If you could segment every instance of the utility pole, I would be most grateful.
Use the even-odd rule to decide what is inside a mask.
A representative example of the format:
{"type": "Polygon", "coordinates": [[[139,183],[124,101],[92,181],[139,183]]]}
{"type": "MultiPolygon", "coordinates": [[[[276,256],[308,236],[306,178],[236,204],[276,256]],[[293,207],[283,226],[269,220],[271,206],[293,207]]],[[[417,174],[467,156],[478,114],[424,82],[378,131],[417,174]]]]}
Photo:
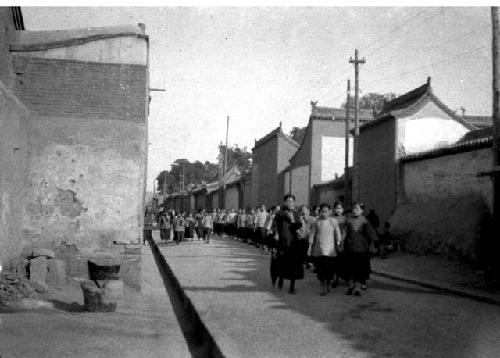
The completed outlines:
{"type": "Polygon", "coordinates": [[[352,201],[360,201],[359,192],[359,65],[366,63],[365,59],[359,59],[358,53],[358,49],[355,49],[355,59],[350,58],[349,63],[354,64],[355,72],[355,114],[354,143],[353,160],[352,197],[352,201]]]}
{"type": "MultiPolygon", "coordinates": [[[[492,45],[493,93],[493,108],[492,112],[493,122],[493,134],[494,140],[493,144],[494,156],[493,154],[494,159],[492,173],[493,171],[493,220],[494,224],[493,231],[494,233],[490,239],[491,240],[496,240],[500,231],[500,72],[499,53],[500,49],[499,18],[499,11],[498,7],[491,7],[492,25],[492,45]]],[[[500,244],[496,247],[499,248],[500,244]]]]}
{"type": "Polygon", "coordinates": [[[222,203],[224,206],[222,207],[225,207],[225,201],[226,181],[227,164],[228,148],[228,139],[229,121],[230,117],[228,116],[227,115],[226,128],[226,140],[225,144],[224,163],[223,182],[222,199],[222,203]]]}
{"type": "Polygon", "coordinates": [[[349,134],[350,128],[350,117],[349,119],[350,113],[350,78],[347,81],[347,90],[346,109],[345,132],[345,161],[344,184],[344,206],[346,207],[350,206],[351,201],[350,196],[348,171],[349,165],[349,144],[350,132],[349,134]]]}

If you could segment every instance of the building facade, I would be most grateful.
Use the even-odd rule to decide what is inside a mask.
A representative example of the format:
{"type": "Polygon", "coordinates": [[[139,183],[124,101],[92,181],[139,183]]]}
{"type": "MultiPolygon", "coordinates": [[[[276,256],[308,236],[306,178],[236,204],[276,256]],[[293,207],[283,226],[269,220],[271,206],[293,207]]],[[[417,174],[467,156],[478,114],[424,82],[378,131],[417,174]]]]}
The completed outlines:
{"type": "MultiPolygon", "coordinates": [[[[23,133],[24,143],[14,144],[14,155],[22,156],[25,167],[19,169],[24,179],[18,182],[24,188],[12,192],[23,193],[19,201],[24,207],[9,206],[22,220],[20,236],[23,240],[12,253],[37,247],[58,248],[62,245],[76,247],[76,256],[60,257],[66,261],[70,274],[86,276],[87,272],[87,260],[103,257],[114,257],[123,264],[122,275],[125,283],[135,287],[140,286],[140,254],[133,258],[125,254],[126,246],[141,243],[147,150],[147,124],[149,97],[148,68],[148,39],[143,25],[56,31],[26,31],[7,25],[9,34],[3,36],[2,60],[9,66],[2,66],[2,94],[10,99],[10,106],[17,104],[16,117],[5,116],[14,126],[13,118],[17,118],[18,130],[23,133]]],[[[9,109],[2,108],[2,120],[9,109]]],[[[2,22],[7,18],[3,13],[2,22]]],[[[4,195],[4,201],[10,200],[4,195]]]]}

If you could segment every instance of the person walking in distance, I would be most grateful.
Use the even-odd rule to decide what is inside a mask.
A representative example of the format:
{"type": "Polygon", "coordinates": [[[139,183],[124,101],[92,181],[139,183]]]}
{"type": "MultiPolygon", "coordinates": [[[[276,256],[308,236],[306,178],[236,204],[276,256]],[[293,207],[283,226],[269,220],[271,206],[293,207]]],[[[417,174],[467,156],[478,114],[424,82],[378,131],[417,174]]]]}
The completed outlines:
{"type": "Polygon", "coordinates": [[[209,213],[206,213],[203,218],[202,222],[203,230],[203,234],[204,242],[209,245],[211,235],[213,234],[213,228],[214,222],[213,215],[209,213]]]}
{"type": "Polygon", "coordinates": [[[254,212],[253,208],[248,208],[247,211],[245,223],[245,242],[248,243],[248,242],[253,240],[254,224],[254,212]]]}
{"type": "Polygon", "coordinates": [[[185,222],[184,218],[182,214],[178,212],[174,220],[174,238],[177,244],[179,244],[184,240],[185,226],[185,222]]]}
{"type": "Polygon", "coordinates": [[[289,293],[295,294],[295,286],[296,280],[304,279],[304,269],[302,259],[301,247],[299,241],[298,230],[301,226],[300,216],[295,210],[295,195],[287,194],[284,198],[284,206],[282,210],[276,214],[277,241],[278,280],[278,286],[281,290],[285,279],[290,280],[289,293]]]}
{"type": "Polygon", "coordinates": [[[266,241],[266,223],[268,214],[265,205],[262,205],[256,215],[257,245],[261,250],[264,250],[264,248],[266,241]]]}
{"type": "Polygon", "coordinates": [[[170,217],[167,212],[163,211],[160,214],[159,226],[160,230],[160,236],[162,241],[166,241],[170,239],[170,234],[171,222],[170,217]]]}
{"type": "Polygon", "coordinates": [[[349,281],[349,287],[346,294],[351,295],[360,296],[360,286],[369,278],[370,268],[370,249],[376,240],[376,234],[368,220],[363,216],[364,206],[362,203],[354,203],[352,209],[352,217],[348,218],[346,222],[346,236],[344,244],[344,257],[345,273],[346,277],[349,281]]]}
{"type": "Polygon", "coordinates": [[[343,205],[340,201],[334,202],[333,211],[333,216],[337,221],[340,229],[341,235],[341,239],[338,245],[338,249],[336,261],[336,269],[332,283],[332,288],[337,287],[341,278],[345,279],[344,270],[344,264],[343,245],[345,240],[346,234],[346,217],[344,214],[344,209],[343,205]]]}
{"type": "Polygon", "coordinates": [[[151,207],[147,207],[145,211],[144,221],[143,232],[143,245],[148,245],[150,239],[151,241],[152,239],[152,233],[154,221],[154,213],[152,208],[151,207]]]}
{"type": "Polygon", "coordinates": [[[330,284],[333,279],[336,268],[336,260],[338,252],[338,248],[341,238],[340,228],[335,218],[331,217],[331,211],[330,206],[323,203],[320,207],[319,215],[313,225],[309,239],[309,244],[308,255],[313,257],[317,275],[321,288],[320,295],[326,295],[330,290],[330,284]]]}
{"type": "Polygon", "coordinates": [[[246,227],[246,213],[244,209],[240,209],[239,212],[239,214],[237,220],[237,236],[240,241],[244,240],[246,233],[245,229],[246,227]]]}

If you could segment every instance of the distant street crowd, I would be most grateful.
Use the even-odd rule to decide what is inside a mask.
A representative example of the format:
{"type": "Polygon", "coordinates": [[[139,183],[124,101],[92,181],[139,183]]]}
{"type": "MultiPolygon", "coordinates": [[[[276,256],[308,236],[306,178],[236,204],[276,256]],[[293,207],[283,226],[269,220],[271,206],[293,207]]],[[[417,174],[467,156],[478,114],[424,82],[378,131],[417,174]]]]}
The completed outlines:
{"type": "Polygon", "coordinates": [[[185,212],[166,210],[155,213],[152,208],[147,208],[145,218],[144,242],[146,246],[152,237],[152,229],[159,228],[161,241],[179,244],[197,239],[209,244],[211,239],[232,239],[254,245],[259,249],[269,251],[271,255],[270,271],[272,283],[282,289],[285,280],[290,280],[289,292],[294,295],[296,281],[303,279],[305,269],[314,270],[320,283],[320,294],[325,295],[340,284],[341,280],[348,284],[347,295],[360,296],[363,289],[367,290],[367,284],[371,271],[370,259],[374,254],[386,259],[387,251],[395,249],[395,243],[390,239],[388,222],[381,227],[379,218],[372,209],[368,215],[364,215],[365,209],[363,203],[354,203],[350,211],[345,211],[342,202],[336,202],[332,207],[327,204],[313,207],[312,211],[306,206],[295,209],[295,196],[286,195],[282,206],[273,206],[268,210],[265,205],[255,208],[233,210],[215,209],[211,212],[204,210],[185,212]]]}

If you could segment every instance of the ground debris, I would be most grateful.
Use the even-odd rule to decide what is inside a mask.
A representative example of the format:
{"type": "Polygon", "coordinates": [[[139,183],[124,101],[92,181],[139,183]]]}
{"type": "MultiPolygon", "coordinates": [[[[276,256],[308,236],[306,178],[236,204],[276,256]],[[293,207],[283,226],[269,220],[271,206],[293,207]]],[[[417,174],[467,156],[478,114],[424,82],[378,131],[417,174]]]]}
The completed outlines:
{"type": "Polygon", "coordinates": [[[27,277],[26,268],[26,260],[19,260],[14,262],[6,268],[7,269],[0,274],[0,307],[4,307],[9,305],[9,303],[18,301],[23,298],[29,297],[33,294],[33,290],[30,285],[27,277]]]}

